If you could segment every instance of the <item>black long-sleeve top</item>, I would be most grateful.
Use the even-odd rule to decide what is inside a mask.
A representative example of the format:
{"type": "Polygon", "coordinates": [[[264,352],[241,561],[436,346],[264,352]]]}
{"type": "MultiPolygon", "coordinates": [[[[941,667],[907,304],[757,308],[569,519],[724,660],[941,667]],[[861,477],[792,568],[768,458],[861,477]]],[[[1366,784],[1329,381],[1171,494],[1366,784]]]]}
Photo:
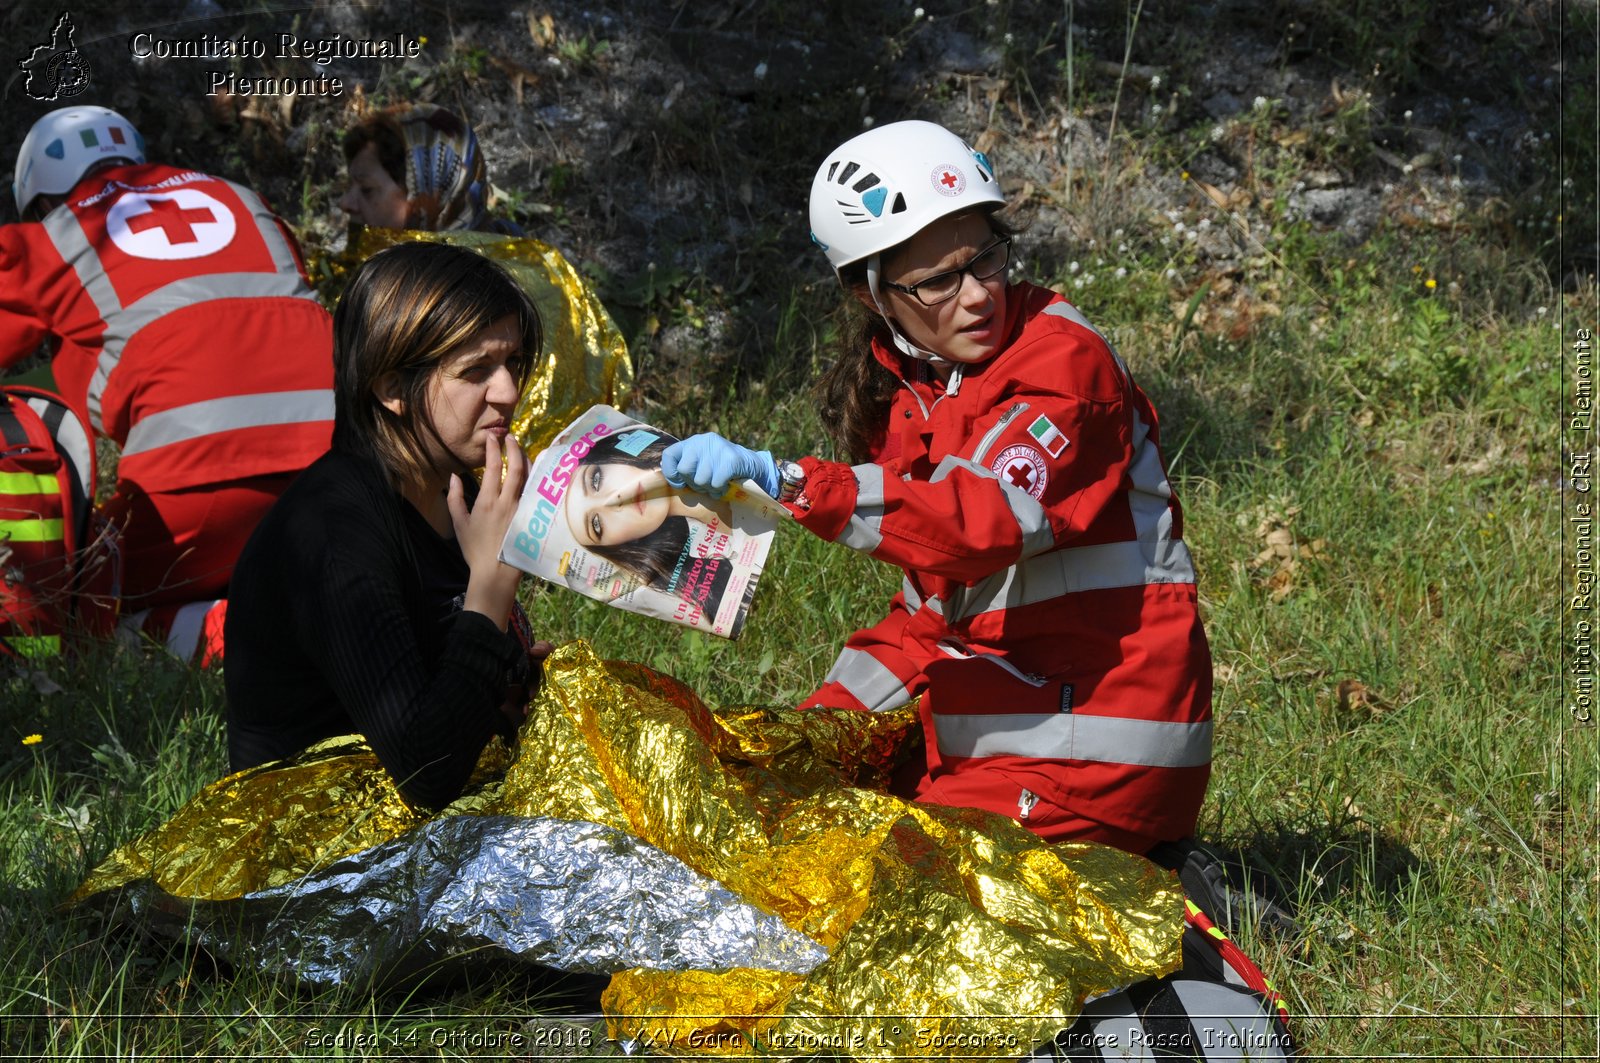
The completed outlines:
{"type": "Polygon", "coordinates": [[[234,771],[293,754],[326,737],[357,732],[363,735],[410,804],[439,808],[460,794],[485,744],[495,732],[509,733],[509,723],[499,709],[526,653],[517,638],[481,614],[459,609],[469,570],[455,540],[440,538],[417,511],[391,488],[373,460],[333,450],[306,469],[263,519],[242,553],[232,578],[225,630],[228,743],[234,771]]]}

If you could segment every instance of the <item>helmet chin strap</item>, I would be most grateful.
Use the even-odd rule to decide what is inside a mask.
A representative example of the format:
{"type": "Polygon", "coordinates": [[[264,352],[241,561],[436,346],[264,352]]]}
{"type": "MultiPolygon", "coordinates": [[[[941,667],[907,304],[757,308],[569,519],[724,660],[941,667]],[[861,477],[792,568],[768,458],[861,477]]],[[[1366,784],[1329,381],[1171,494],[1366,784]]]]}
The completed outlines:
{"type": "Polygon", "coordinates": [[[939,355],[916,346],[901,332],[885,305],[881,292],[879,281],[880,256],[874,252],[866,261],[866,269],[869,291],[879,312],[889,329],[895,345],[901,352],[911,357],[928,362],[936,366],[945,366],[953,364],[939,355]]]}

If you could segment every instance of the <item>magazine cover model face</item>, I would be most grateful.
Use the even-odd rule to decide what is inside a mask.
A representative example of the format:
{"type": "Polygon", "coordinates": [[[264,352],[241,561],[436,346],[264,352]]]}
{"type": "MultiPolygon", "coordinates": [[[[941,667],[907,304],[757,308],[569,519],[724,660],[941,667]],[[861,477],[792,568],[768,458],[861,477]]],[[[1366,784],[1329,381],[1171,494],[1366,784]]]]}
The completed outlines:
{"type": "Polygon", "coordinates": [[[640,539],[657,530],[673,511],[674,495],[659,468],[645,468],[614,462],[581,464],[564,501],[565,514],[570,531],[579,544],[590,548],[640,539]]]}

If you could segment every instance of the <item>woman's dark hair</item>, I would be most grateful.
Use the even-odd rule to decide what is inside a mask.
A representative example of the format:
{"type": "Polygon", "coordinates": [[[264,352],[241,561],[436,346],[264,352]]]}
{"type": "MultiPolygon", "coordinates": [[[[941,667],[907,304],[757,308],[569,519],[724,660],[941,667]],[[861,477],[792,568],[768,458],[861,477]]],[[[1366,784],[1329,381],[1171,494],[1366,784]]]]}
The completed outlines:
{"type": "Polygon", "coordinates": [[[420,482],[430,471],[426,436],[438,437],[428,413],[428,389],[434,369],[486,327],[510,315],[516,319],[524,356],[514,369],[519,391],[543,345],[539,316],[530,299],[500,266],[474,251],[438,243],[420,242],[397,245],[378,252],[359,267],[334,313],[335,411],[333,447],[377,459],[393,487],[420,482]],[[377,388],[388,374],[397,374],[404,402],[398,414],[380,403],[377,388]]]}
{"type": "Polygon", "coordinates": [[[342,149],[347,164],[369,144],[374,144],[379,163],[392,180],[409,196],[406,175],[406,145],[401,127],[393,113],[386,111],[369,116],[350,129],[343,138],[342,149]]]}
{"type": "MultiPolygon", "coordinates": [[[[842,453],[853,463],[867,463],[884,442],[888,414],[901,379],[878,361],[872,352],[873,341],[894,352],[893,336],[883,317],[864,303],[857,293],[868,293],[866,259],[842,267],[838,278],[847,294],[840,310],[840,354],[818,380],[814,390],[825,430],[842,453]]],[[[1016,234],[1012,226],[990,213],[989,224],[994,236],[1009,238],[1016,234]]],[[[881,253],[880,261],[889,262],[905,248],[903,243],[881,253]]]]}
{"type": "MultiPolygon", "coordinates": [[[[671,582],[691,538],[690,517],[669,515],[657,529],[641,537],[623,542],[590,546],[591,551],[643,580],[654,589],[671,592],[671,582]]],[[[622,446],[620,441],[629,434],[625,431],[597,440],[588,453],[580,459],[578,467],[612,464],[657,471],[661,465],[661,454],[675,439],[660,435],[636,453],[622,446]]]]}

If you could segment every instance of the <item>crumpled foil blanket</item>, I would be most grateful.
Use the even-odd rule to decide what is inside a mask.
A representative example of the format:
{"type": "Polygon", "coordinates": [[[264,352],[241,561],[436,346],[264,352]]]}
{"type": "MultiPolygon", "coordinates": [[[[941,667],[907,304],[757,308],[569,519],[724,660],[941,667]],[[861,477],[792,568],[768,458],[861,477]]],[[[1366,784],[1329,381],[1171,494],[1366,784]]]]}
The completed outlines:
{"type": "Polygon", "coordinates": [[[579,641],[553,654],[513,755],[491,746],[467,795],[432,819],[406,807],[370,753],[355,740],[334,740],[286,762],[230,776],[207,788],[166,823],[114,853],[74,895],[101,903],[128,896],[146,920],[163,913],[203,932],[279,944],[240,950],[266,969],[322,982],[366,978],[414,950],[428,958],[487,947],[559,967],[614,973],[602,1000],[612,1037],[669,1054],[1016,1059],[1072,1021],[1086,999],[1178,966],[1183,899],[1173,876],[1136,857],[1089,843],[1048,845],[1003,816],[907,803],[877,790],[920,732],[913,708],[879,714],[744,708],[713,711],[683,684],[639,665],[603,661],[579,641]],[[560,926],[549,906],[525,906],[550,874],[582,880],[581,930],[560,926]],[[271,936],[249,934],[251,908],[276,914],[271,936]],[[652,943],[656,932],[716,939],[652,943]]]}
{"type": "Polygon", "coordinates": [[[611,827],[543,818],[459,815],[433,819],[391,841],[348,856],[294,881],[228,901],[178,902],[142,879],[124,893],[133,913],[175,935],[191,924],[195,940],[231,963],[280,972],[310,984],[370,983],[446,970],[454,963],[495,953],[518,961],[589,973],[611,973],[633,967],[678,971],[746,967],[805,975],[827,957],[826,949],[655,848],[611,827]]]}
{"type": "Polygon", "coordinates": [[[587,280],[556,248],[534,238],[455,230],[439,232],[363,228],[353,250],[349,254],[308,253],[308,269],[317,280],[318,293],[330,307],[342,291],[355,267],[378,251],[398,243],[428,241],[472,248],[501,264],[530,297],[539,313],[545,339],[541,356],[530,373],[512,418],[512,431],[531,454],[545,447],[565,425],[598,402],[624,410],[633,390],[634,375],[625,340],[587,280]]]}

